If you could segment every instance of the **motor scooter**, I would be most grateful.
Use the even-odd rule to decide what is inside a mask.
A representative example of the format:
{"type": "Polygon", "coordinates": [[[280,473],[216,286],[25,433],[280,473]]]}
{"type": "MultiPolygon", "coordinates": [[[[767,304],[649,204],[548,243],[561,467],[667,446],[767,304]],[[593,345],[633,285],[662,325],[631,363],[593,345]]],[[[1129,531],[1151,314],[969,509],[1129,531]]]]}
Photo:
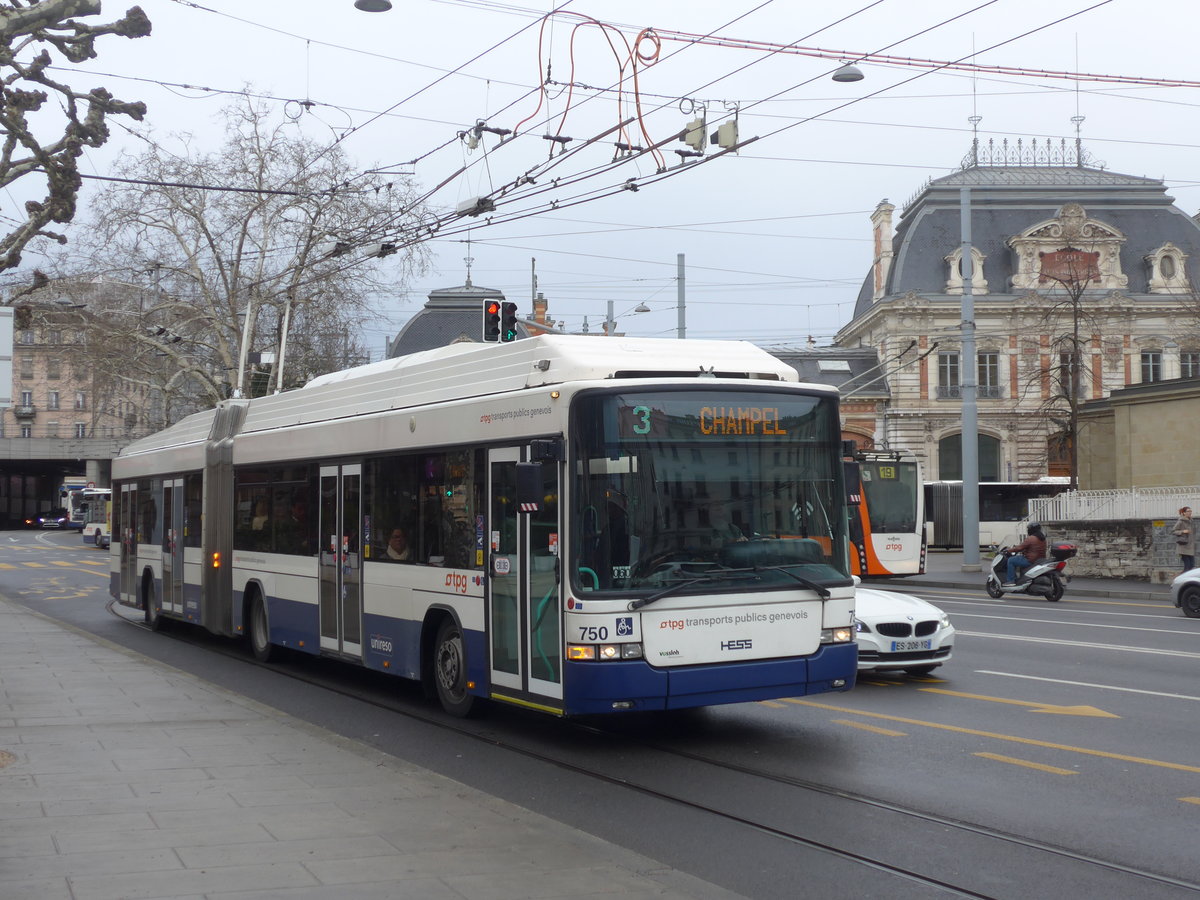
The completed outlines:
{"type": "Polygon", "coordinates": [[[1051,602],[1059,601],[1065,592],[1065,584],[1070,578],[1065,574],[1066,562],[1077,554],[1075,545],[1060,543],[1048,546],[1050,556],[1036,561],[1023,570],[1014,586],[1006,587],[1005,578],[1007,574],[1006,560],[1013,553],[1006,549],[999,550],[992,561],[985,586],[990,597],[999,598],[1008,593],[1022,593],[1042,597],[1051,602]]]}

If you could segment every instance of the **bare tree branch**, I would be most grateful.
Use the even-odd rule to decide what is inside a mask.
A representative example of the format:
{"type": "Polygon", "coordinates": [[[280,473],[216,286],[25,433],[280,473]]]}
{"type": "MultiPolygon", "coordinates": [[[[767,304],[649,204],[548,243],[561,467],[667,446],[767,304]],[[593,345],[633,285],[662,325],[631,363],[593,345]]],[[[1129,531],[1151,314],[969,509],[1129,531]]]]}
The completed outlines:
{"type": "Polygon", "coordinates": [[[0,238],[0,272],[19,265],[25,245],[38,236],[65,243],[65,237],[46,226],[70,222],[74,218],[80,180],[77,163],[85,148],[102,146],[108,139],[107,115],[125,115],[140,121],[147,111],[144,103],[118,101],[102,86],[83,92],[50,77],[47,71],[54,61],[51,49],[73,64],[96,57],[95,40],[109,34],[134,39],[150,34],[151,24],[140,7],[131,7],[123,18],[110,24],[87,25],[74,17],[100,14],[99,0],[35,0],[25,7],[17,0],[9,0],[9,8],[0,8],[0,136],[0,187],[39,172],[47,179],[44,198],[25,203],[25,220],[0,238]],[[51,96],[55,97],[65,119],[62,136],[54,141],[44,138],[44,111],[51,96]]]}

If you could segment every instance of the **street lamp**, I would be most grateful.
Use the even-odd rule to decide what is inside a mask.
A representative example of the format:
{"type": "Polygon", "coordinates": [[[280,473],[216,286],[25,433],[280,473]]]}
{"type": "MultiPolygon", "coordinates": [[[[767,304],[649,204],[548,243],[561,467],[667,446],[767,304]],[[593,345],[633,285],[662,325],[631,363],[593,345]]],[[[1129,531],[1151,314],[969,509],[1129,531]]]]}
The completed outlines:
{"type": "Polygon", "coordinates": [[[388,11],[392,8],[392,4],[387,0],[355,0],[354,6],[361,11],[370,12],[384,12],[388,11]]]}
{"type": "Polygon", "coordinates": [[[831,79],[836,82],[843,83],[851,83],[860,81],[864,79],[864,74],[858,67],[848,62],[846,62],[831,75],[831,79]]]}

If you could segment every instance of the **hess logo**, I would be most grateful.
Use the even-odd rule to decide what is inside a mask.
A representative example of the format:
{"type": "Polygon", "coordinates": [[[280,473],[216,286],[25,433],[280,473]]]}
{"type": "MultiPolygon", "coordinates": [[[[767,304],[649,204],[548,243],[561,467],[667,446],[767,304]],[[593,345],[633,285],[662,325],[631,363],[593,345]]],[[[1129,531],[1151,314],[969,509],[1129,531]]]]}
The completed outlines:
{"type": "Polygon", "coordinates": [[[722,641],[720,644],[720,648],[727,651],[736,650],[751,650],[753,642],[752,639],[736,639],[738,640],[722,641]]]}

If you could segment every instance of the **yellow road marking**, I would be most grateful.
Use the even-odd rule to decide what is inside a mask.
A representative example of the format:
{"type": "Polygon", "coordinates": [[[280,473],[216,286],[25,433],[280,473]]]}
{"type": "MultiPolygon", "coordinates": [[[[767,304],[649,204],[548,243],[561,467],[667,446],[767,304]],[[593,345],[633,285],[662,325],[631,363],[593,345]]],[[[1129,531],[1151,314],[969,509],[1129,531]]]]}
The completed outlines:
{"type": "Polygon", "coordinates": [[[1179,799],[1183,802],[1190,803],[1200,805],[1200,797],[1183,797],[1179,799]]]}
{"type": "Polygon", "coordinates": [[[938,688],[920,688],[921,691],[968,699],[1023,706],[1034,712],[1067,715],[1113,718],[1121,717],[1091,706],[1059,706],[1040,702],[1020,700],[959,692],[938,688]]]}
{"type": "Polygon", "coordinates": [[[1029,768],[1053,774],[1068,775],[1077,775],[1077,771],[1033,762],[1016,758],[985,752],[976,752],[975,756],[1029,768]]]}
{"type": "Polygon", "coordinates": [[[20,568],[18,565],[9,563],[0,563],[0,569],[13,570],[20,568]]]}
{"type": "Polygon", "coordinates": [[[863,716],[917,726],[1039,747],[1083,754],[1102,758],[1200,774],[1200,767],[1122,754],[1004,734],[907,718],[837,706],[799,698],[784,698],[786,702],[836,712],[863,716]]]}
{"type": "Polygon", "coordinates": [[[763,700],[761,701],[757,701],[758,704],[771,708],[779,709],[786,708],[784,704],[773,701],[767,700],[763,700]]]}
{"type": "Polygon", "coordinates": [[[851,720],[839,719],[834,719],[834,723],[863,730],[878,734],[889,736],[906,736],[905,732],[882,728],[865,723],[855,722],[851,720]]]}
{"type": "Polygon", "coordinates": [[[25,567],[38,568],[43,568],[47,567],[45,564],[37,562],[25,562],[20,565],[25,567]]]}

